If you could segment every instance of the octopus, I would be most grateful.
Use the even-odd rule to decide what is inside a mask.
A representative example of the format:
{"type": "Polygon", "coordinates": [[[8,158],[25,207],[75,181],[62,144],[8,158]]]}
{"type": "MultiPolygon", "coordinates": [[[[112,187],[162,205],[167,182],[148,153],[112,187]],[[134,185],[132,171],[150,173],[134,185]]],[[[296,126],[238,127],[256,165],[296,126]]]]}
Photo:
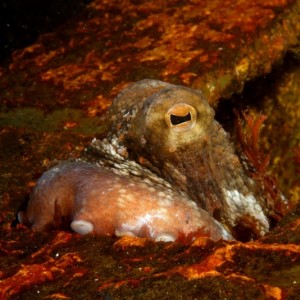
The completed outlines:
{"type": "Polygon", "coordinates": [[[262,237],[270,228],[270,219],[268,213],[268,206],[264,197],[263,188],[249,176],[243,162],[237,154],[229,135],[215,119],[214,109],[208,103],[201,91],[156,80],[145,79],[128,86],[116,97],[103,119],[108,129],[104,139],[94,139],[79,161],[63,162],[44,173],[37,183],[32,193],[26,210],[18,213],[19,222],[30,225],[35,231],[47,231],[51,229],[69,228],[80,234],[94,233],[104,235],[145,237],[158,241],[174,241],[182,234],[186,236],[197,232],[214,240],[249,239],[262,237]]]}

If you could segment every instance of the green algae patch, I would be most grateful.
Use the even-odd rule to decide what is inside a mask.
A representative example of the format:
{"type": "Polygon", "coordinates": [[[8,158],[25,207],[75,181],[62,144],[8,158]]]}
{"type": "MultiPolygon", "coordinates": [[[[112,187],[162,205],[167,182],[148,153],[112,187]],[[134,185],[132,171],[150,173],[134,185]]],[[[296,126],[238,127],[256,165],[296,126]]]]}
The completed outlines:
{"type": "Polygon", "coordinates": [[[13,110],[0,113],[0,126],[2,127],[27,128],[31,130],[50,132],[61,131],[65,130],[82,134],[91,136],[103,133],[104,129],[103,124],[100,123],[99,118],[86,117],[82,111],[83,110],[69,109],[60,109],[47,114],[41,110],[33,108],[22,108],[13,110]]]}

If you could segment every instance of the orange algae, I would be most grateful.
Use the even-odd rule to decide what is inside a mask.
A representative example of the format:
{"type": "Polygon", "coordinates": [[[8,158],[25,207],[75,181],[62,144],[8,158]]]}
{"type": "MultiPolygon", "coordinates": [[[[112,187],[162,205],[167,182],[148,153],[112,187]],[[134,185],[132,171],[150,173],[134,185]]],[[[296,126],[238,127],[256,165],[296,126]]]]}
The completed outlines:
{"type": "Polygon", "coordinates": [[[56,260],[50,257],[46,262],[38,264],[26,265],[21,266],[21,267],[17,273],[10,277],[0,281],[0,298],[5,299],[14,295],[31,286],[41,284],[44,282],[54,280],[58,276],[65,273],[65,269],[68,267],[73,266],[75,262],[77,263],[81,261],[80,257],[74,253],[68,253],[56,260]]]}

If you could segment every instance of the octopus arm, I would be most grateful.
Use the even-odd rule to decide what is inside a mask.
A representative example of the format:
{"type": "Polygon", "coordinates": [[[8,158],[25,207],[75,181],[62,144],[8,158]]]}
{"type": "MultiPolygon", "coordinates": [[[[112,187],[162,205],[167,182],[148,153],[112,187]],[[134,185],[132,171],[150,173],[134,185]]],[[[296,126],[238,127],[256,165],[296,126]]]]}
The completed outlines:
{"type": "Polygon", "coordinates": [[[76,232],[83,234],[93,232],[99,235],[111,235],[122,236],[127,235],[145,237],[158,241],[175,241],[179,234],[187,235],[200,229],[213,240],[226,239],[232,239],[232,237],[223,226],[183,194],[175,192],[163,186],[154,186],[137,177],[121,176],[98,166],[83,162],[64,163],[51,169],[44,174],[37,183],[25,212],[19,212],[19,222],[24,223],[29,222],[35,231],[46,231],[51,228],[61,228],[63,221],[76,232]]]}

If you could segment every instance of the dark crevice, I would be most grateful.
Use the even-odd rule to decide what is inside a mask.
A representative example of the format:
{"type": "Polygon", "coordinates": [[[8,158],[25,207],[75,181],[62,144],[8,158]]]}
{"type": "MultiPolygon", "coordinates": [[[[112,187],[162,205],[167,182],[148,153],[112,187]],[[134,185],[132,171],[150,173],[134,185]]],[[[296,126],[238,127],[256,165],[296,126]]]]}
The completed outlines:
{"type": "Polygon", "coordinates": [[[29,0],[5,0],[0,2],[0,63],[3,63],[11,54],[15,50],[23,48],[33,43],[41,33],[52,32],[59,26],[71,18],[82,12],[85,5],[91,2],[91,0],[69,0],[63,1],[55,0],[51,1],[29,0]]]}

